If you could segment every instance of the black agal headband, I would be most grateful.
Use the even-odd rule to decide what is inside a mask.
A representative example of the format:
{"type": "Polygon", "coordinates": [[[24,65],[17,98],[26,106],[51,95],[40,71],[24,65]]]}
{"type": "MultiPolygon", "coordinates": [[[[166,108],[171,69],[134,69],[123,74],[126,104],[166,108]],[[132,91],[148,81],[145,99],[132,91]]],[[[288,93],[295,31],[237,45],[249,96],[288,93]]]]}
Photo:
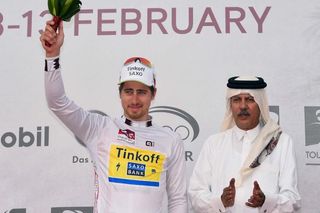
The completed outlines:
{"type": "Polygon", "coordinates": [[[261,89],[266,87],[267,85],[263,78],[259,77],[247,78],[236,76],[228,79],[227,87],[229,88],[236,89],[261,89]]]}

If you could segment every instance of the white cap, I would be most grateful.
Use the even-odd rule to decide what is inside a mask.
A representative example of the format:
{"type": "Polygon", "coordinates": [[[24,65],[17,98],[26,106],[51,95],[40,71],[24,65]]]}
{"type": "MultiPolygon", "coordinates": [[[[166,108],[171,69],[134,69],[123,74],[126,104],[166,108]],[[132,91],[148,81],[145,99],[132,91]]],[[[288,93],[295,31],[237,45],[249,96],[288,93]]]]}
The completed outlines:
{"type": "Polygon", "coordinates": [[[148,86],[154,86],[154,88],[156,83],[155,76],[155,72],[153,67],[149,60],[146,59],[141,57],[134,57],[127,59],[120,73],[119,83],[118,84],[129,81],[136,81],[144,84],[148,86]]]}

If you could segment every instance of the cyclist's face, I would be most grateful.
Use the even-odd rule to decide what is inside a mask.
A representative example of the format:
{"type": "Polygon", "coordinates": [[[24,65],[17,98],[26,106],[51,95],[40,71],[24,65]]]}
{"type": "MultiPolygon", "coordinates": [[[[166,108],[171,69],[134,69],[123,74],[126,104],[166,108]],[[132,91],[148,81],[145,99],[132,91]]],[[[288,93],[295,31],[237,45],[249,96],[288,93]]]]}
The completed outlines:
{"type": "Polygon", "coordinates": [[[148,113],[151,102],[154,98],[155,93],[153,96],[149,87],[141,83],[133,81],[129,81],[124,83],[122,90],[120,92],[120,97],[122,106],[124,111],[124,115],[128,118],[133,120],[140,121],[148,120],[149,116],[148,113]]]}

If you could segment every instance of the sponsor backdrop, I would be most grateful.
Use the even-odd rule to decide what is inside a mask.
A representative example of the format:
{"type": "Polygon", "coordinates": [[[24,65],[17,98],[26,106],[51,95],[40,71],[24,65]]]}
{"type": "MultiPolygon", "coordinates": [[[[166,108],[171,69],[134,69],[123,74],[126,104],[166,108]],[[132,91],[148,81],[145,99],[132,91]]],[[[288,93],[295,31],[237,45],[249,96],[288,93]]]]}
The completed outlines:
{"type": "MultiPolygon", "coordinates": [[[[225,87],[228,77],[240,74],[252,74],[264,77],[268,84],[267,90],[273,116],[294,140],[298,164],[300,189],[303,207],[301,213],[319,213],[320,159],[320,78],[319,74],[320,60],[320,0],[282,0],[256,1],[250,0],[154,1],[124,1],[83,0],[82,11],[70,22],[65,24],[65,42],[61,54],[61,61],[66,90],[69,96],[86,109],[117,117],[122,113],[117,88],[118,73],[124,60],[131,56],[143,56],[149,58],[157,68],[158,94],[149,112],[158,123],[181,134],[184,141],[188,179],[203,143],[209,135],[219,131],[225,108],[225,87]]],[[[44,54],[39,41],[40,32],[49,18],[46,0],[4,1],[0,2],[0,86],[1,103],[0,142],[0,213],[91,213],[93,204],[93,172],[91,160],[84,146],[53,115],[47,108],[44,95],[43,81],[44,54]]]]}

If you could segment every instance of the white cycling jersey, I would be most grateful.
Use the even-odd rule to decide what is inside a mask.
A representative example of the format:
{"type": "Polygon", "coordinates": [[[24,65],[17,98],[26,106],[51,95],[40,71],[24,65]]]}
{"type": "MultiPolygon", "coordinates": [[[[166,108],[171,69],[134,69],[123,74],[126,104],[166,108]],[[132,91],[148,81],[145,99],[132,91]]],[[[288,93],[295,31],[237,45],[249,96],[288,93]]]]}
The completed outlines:
{"type": "Polygon", "coordinates": [[[163,212],[176,213],[187,213],[186,182],[184,152],[183,143],[178,135],[165,128],[153,124],[151,120],[144,122],[134,122],[129,120],[124,117],[113,119],[112,118],[87,111],[78,106],[66,96],[60,71],[59,58],[46,61],[45,83],[46,95],[49,107],[56,115],[78,138],[84,142],[89,151],[94,164],[96,176],[96,189],[95,212],[102,213],[159,213],[163,212]],[[168,196],[168,207],[164,205],[166,196],[168,196]]]}

